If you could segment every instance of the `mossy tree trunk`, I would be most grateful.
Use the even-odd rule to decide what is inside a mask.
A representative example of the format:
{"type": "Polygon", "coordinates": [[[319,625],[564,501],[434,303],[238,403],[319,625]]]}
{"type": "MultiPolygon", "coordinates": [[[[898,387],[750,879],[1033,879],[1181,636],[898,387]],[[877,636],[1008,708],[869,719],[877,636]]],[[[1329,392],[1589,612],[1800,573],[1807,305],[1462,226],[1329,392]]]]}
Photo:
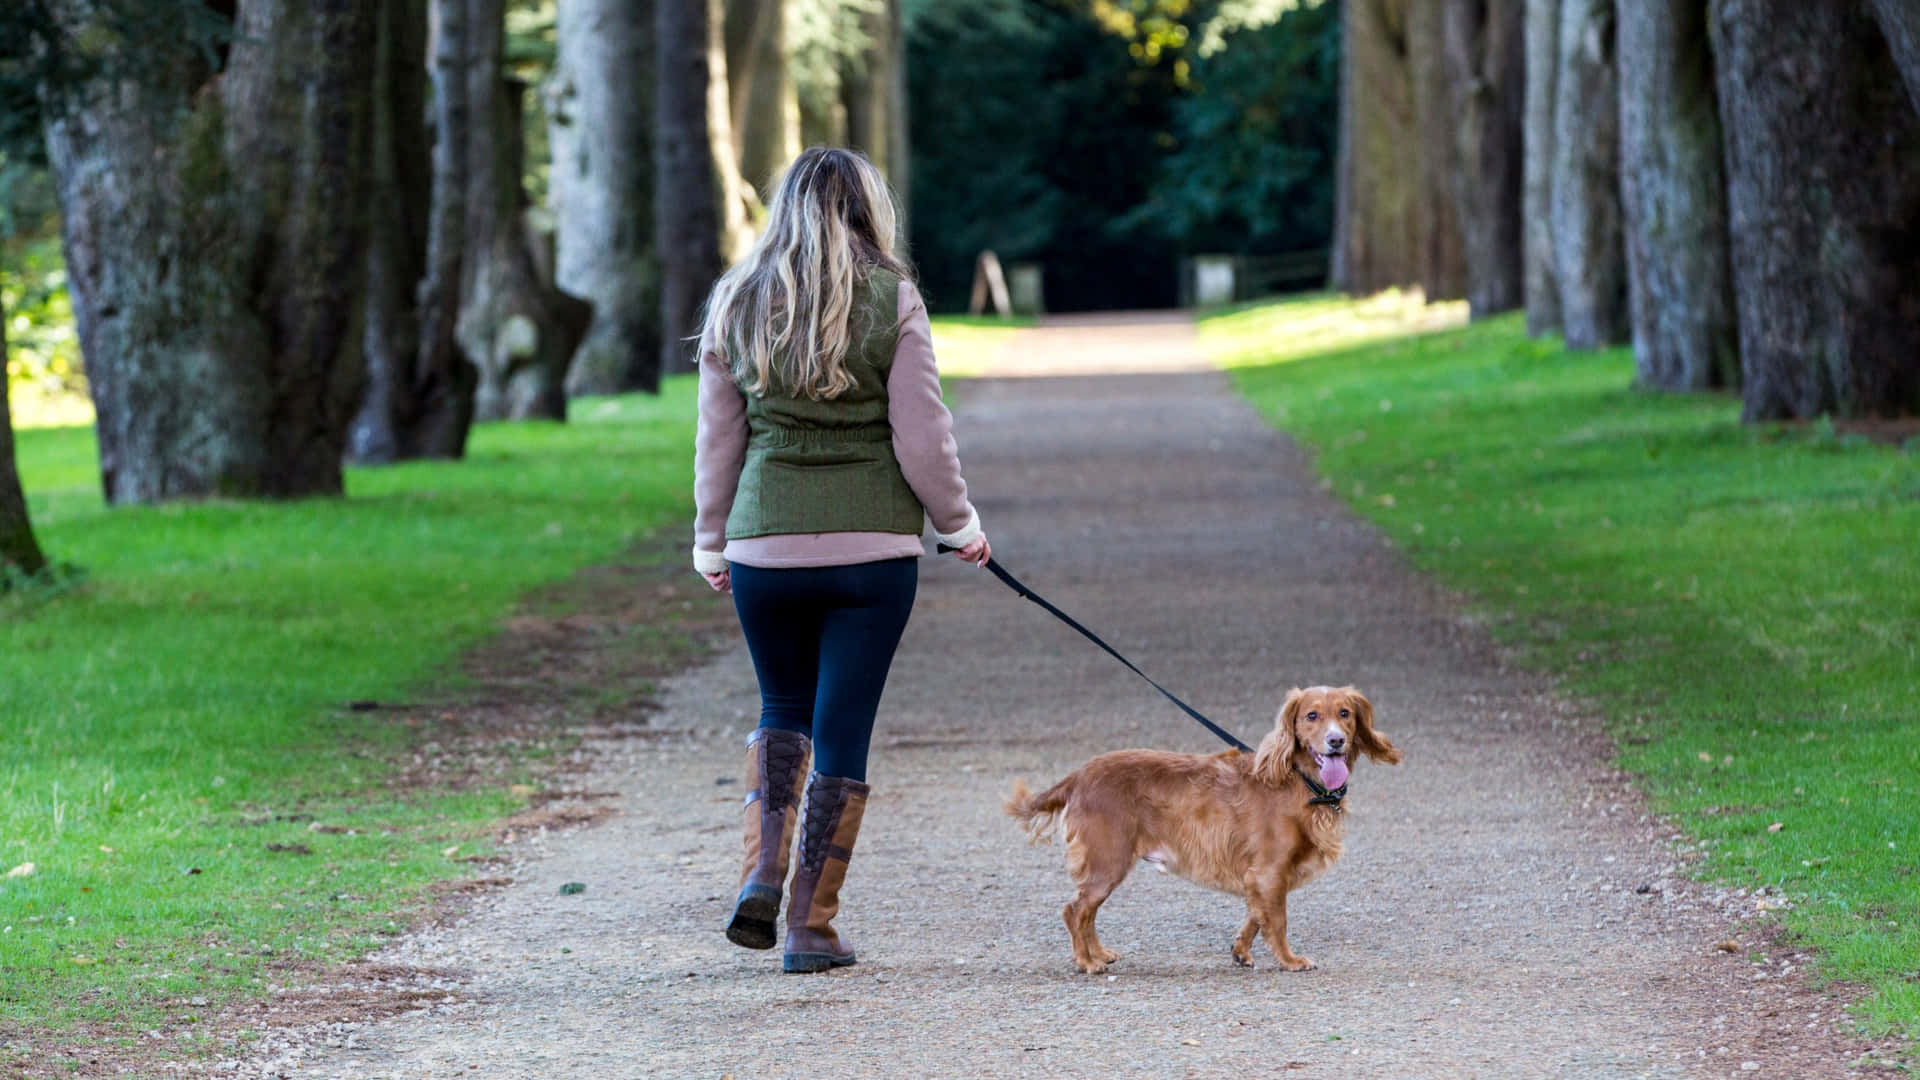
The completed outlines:
{"type": "Polygon", "coordinates": [[[104,76],[81,90],[81,108],[50,112],[45,141],[63,213],[63,233],[74,311],[95,401],[103,484],[109,502],[120,504],[199,496],[298,496],[341,492],[343,450],[364,377],[361,331],[369,186],[367,165],[377,0],[240,0],[225,71],[214,79],[186,39],[119,42],[90,0],[49,0],[46,7],[69,38],[171,58],[141,66],[139,76],[104,76]]]}
{"type": "Polygon", "coordinates": [[[1552,216],[1554,151],[1561,0],[1526,0],[1525,24],[1526,78],[1523,143],[1524,147],[1522,206],[1524,222],[1523,245],[1523,290],[1528,334],[1535,336],[1560,330],[1561,316],[1552,216]]]}
{"type": "Polygon", "coordinates": [[[1740,381],[1737,334],[1728,251],[1725,178],[1722,166],[1722,139],[1704,0],[1618,0],[1622,198],[1637,384],[1647,388],[1688,391],[1734,386],[1740,381]]]}
{"type": "Polygon", "coordinates": [[[1731,247],[1746,419],[1806,418],[1826,413],[1848,417],[1920,413],[1920,208],[1920,119],[1902,81],[1889,41],[1865,6],[1852,0],[1714,0],[1710,16],[1724,135],[1731,247]]]}
{"type": "MultiPolygon", "coordinates": [[[[435,234],[436,153],[457,153],[457,145],[429,134],[427,91],[427,0],[382,0],[375,64],[373,109],[372,174],[379,197],[372,200],[366,295],[367,391],[350,432],[349,455],[368,464],[420,458],[462,457],[471,421],[475,376],[471,365],[449,341],[429,341],[439,323],[439,290],[427,280],[430,257],[446,255],[446,236],[435,234]]],[[[458,47],[465,29],[460,12],[443,17],[438,45],[458,47]]],[[[432,102],[437,129],[448,129],[447,117],[459,111],[459,96],[436,94],[432,102]]]]}
{"type": "Polygon", "coordinates": [[[1343,7],[1342,103],[1332,264],[1335,286],[1361,294],[1395,286],[1420,286],[1431,299],[1464,295],[1467,274],[1450,179],[1455,152],[1445,67],[1441,60],[1441,0],[1350,0],[1343,7]]]}
{"type": "MultiPolygon", "coordinates": [[[[45,559],[33,532],[15,460],[14,440],[10,414],[10,386],[5,374],[6,342],[6,320],[4,308],[0,308],[0,570],[34,575],[45,567],[45,559]]],[[[4,588],[8,575],[0,572],[0,588],[4,588]]]]}
{"type": "Polygon", "coordinates": [[[1619,99],[1613,0],[1562,0],[1558,41],[1551,218],[1562,327],[1568,347],[1586,349],[1625,342],[1630,335],[1619,169],[1619,99]]]}
{"type": "Polygon", "coordinates": [[[523,182],[522,112],[525,84],[504,77],[504,0],[467,0],[463,82],[466,131],[464,231],[461,303],[455,332],[461,348],[479,370],[473,410],[476,419],[566,419],[565,379],[567,366],[592,319],[592,305],[558,290],[536,260],[525,221],[526,198],[523,182]]]}
{"type": "Polygon", "coordinates": [[[659,388],[658,268],[653,248],[651,129],[652,122],[653,8],[651,0],[570,0],[558,10],[556,67],[545,89],[552,160],[549,206],[555,223],[556,281],[560,288],[594,303],[593,322],[571,361],[566,387],[570,396],[659,388]]]}
{"type": "Polygon", "coordinates": [[[690,370],[693,344],[686,339],[697,331],[699,311],[706,294],[726,265],[726,229],[728,204],[734,195],[722,166],[732,160],[731,137],[716,138],[712,103],[714,81],[724,87],[723,50],[714,50],[718,0],[656,0],[655,62],[656,76],[654,141],[655,183],[655,234],[661,274],[661,320],[660,369],[666,373],[690,370]]]}
{"type": "Polygon", "coordinates": [[[732,135],[743,180],[761,192],[800,151],[800,120],[796,89],[787,60],[787,0],[727,0],[725,18],[726,63],[732,135]]]}
{"type": "Polygon", "coordinates": [[[1523,303],[1522,208],[1524,94],[1526,85],[1523,0],[1448,0],[1444,13],[1444,54],[1455,126],[1456,164],[1448,177],[1462,236],[1467,279],[1467,296],[1474,319],[1517,308],[1523,303]]]}

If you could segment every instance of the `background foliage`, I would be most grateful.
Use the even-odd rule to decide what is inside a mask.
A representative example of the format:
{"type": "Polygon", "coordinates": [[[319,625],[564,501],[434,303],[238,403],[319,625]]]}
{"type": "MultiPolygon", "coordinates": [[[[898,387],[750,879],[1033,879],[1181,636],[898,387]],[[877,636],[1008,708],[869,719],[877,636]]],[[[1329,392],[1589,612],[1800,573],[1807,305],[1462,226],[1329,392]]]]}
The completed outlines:
{"type": "Polygon", "coordinates": [[[1177,299],[1177,258],[1195,252],[1267,253],[1324,246],[1330,229],[1338,62],[1338,4],[1231,4],[1160,0],[1085,4],[1056,0],[970,0],[915,6],[908,39],[915,163],[912,196],[914,255],[933,306],[946,311],[965,306],[976,253],[991,248],[1005,261],[1044,262],[1047,302],[1052,310],[1172,306],[1177,299]]]}

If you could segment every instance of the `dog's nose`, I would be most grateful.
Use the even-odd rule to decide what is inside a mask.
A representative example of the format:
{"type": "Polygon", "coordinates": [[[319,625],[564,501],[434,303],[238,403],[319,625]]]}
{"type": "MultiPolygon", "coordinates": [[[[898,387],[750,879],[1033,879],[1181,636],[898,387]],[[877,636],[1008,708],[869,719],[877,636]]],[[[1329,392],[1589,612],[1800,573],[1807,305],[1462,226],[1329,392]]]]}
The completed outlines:
{"type": "Polygon", "coordinates": [[[1328,736],[1327,743],[1330,749],[1337,751],[1343,748],[1347,741],[1345,736],[1338,733],[1333,733],[1328,736]]]}

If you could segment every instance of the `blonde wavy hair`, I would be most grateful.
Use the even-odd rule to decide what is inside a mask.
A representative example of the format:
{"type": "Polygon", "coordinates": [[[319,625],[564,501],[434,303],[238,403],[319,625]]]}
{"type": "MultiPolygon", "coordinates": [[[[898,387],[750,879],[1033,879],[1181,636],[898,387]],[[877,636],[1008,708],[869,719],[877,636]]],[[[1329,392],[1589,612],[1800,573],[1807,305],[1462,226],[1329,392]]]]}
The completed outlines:
{"type": "Polygon", "coordinates": [[[860,152],[817,146],[802,153],[785,172],[770,202],[767,227],[741,262],[722,275],[709,297],[702,329],[726,347],[736,382],[748,393],[764,395],[773,390],[817,400],[834,399],[856,384],[844,362],[855,330],[851,325],[856,293],[873,269],[882,268],[909,279],[910,271],[894,253],[896,214],[891,193],[879,170],[860,152]]]}

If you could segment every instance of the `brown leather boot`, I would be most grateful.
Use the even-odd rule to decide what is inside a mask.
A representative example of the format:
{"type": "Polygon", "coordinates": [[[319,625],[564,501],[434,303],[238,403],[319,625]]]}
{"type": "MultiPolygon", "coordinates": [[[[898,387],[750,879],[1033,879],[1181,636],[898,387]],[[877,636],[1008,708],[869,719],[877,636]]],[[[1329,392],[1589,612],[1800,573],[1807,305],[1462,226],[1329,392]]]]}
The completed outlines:
{"type": "Polygon", "coordinates": [[[808,735],[781,729],[759,728],[747,739],[746,783],[751,787],[746,796],[744,828],[744,867],[734,915],[726,930],[727,939],[746,948],[771,949],[777,940],[776,923],[785,881],[811,745],[808,735]]]}
{"type": "Polygon", "coordinates": [[[858,833],[870,787],[863,782],[813,773],[809,779],[799,841],[799,862],[794,876],[792,901],[788,907],[783,969],[788,972],[807,973],[855,963],[854,949],[829,925],[839,909],[839,893],[858,833]]]}

